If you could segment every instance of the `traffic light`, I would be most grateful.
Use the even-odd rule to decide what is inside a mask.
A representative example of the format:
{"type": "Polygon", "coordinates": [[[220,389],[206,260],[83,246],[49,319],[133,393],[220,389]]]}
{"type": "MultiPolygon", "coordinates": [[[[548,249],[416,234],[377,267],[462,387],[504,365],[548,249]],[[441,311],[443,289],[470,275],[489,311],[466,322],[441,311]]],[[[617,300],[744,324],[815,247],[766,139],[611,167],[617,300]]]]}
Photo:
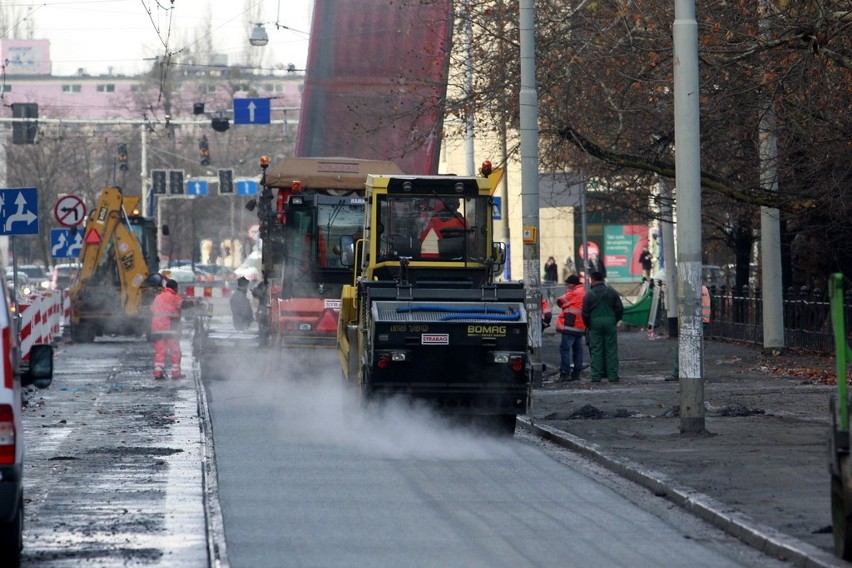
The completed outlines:
{"type": "Polygon", "coordinates": [[[169,170],[169,193],[173,195],[181,195],[185,193],[184,186],[184,172],[181,170],[169,170]]]}
{"type": "Polygon", "coordinates": [[[234,194],[234,188],[233,169],[218,169],[219,187],[219,194],[234,194]]]}
{"type": "Polygon", "coordinates": [[[200,164],[204,166],[210,165],[210,158],[208,140],[205,134],[199,142],[200,160],[200,164]]]}
{"type": "Polygon", "coordinates": [[[128,171],[128,151],[126,143],[119,143],[117,146],[117,159],[119,166],[120,170],[124,171],[128,171]]]}
{"type": "MultiPolygon", "coordinates": [[[[13,144],[34,144],[37,132],[38,126],[37,122],[32,121],[26,122],[13,122],[13,144]]],[[[13,118],[38,119],[38,103],[11,103],[13,118]]]]}
{"type": "Polygon", "coordinates": [[[152,190],[154,194],[159,195],[163,195],[167,193],[167,174],[166,170],[152,170],[151,174],[152,178],[152,190]]]}

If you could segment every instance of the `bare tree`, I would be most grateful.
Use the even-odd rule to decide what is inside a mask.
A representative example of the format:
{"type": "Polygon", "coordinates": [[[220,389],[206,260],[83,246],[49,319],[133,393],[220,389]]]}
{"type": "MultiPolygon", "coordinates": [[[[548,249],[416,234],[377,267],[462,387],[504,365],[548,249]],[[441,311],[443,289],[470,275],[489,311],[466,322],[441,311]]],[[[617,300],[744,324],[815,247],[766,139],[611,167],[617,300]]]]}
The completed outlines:
{"type": "MultiPolygon", "coordinates": [[[[785,224],[786,259],[797,267],[819,275],[852,264],[852,238],[842,220],[849,217],[848,190],[852,149],[848,143],[852,122],[849,116],[852,43],[850,1],[775,2],[767,24],[771,32],[768,41],[757,32],[756,3],[703,2],[699,8],[701,78],[702,180],[707,241],[732,246],[739,264],[747,270],[751,239],[744,236],[754,227],[759,205],[780,208],[785,224]],[[779,193],[767,192],[759,184],[758,137],[762,94],[777,101],[779,193]]],[[[599,182],[598,198],[609,207],[643,210],[650,216],[647,208],[660,177],[674,177],[673,132],[671,6],[648,0],[604,2],[583,1],[569,6],[559,0],[543,0],[537,3],[537,80],[540,99],[540,156],[543,170],[581,170],[599,182]]],[[[467,100],[453,101],[457,108],[473,104],[489,126],[506,119],[517,128],[518,51],[516,6],[507,2],[492,4],[473,3],[466,15],[478,30],[473,51],[477,73],[476,90],[467,100]]]]}

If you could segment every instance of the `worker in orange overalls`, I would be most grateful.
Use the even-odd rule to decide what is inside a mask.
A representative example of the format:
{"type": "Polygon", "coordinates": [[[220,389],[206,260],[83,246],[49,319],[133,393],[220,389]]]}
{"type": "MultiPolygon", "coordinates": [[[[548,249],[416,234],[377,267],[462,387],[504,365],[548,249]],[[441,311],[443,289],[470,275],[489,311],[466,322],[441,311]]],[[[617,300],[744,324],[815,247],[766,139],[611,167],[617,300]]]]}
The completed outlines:
{"type": "Polygon", "coordinates": [[[176,379],[181,378],[180,322],[182,298],[178,292],[178,285],[176,281],[171,279],[166,282],[164,289],[156,296],[151,305],[152,318],[151,323],[151,335],[155,344],[154,367],[154,379],[165,379],[165,364],[168,352],[170,356],[171,368],[171,378],[176,379]]]}

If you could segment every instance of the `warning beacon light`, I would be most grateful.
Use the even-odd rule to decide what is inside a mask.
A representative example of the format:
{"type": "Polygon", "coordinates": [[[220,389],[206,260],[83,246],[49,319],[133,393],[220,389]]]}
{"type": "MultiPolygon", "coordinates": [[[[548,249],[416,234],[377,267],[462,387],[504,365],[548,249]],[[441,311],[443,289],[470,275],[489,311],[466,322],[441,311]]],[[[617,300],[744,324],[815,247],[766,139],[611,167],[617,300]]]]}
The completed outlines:
{"type": "Polygon", "coordinates": [[[487,177],[492,173],[493,169],[491,162],[487,160],[486,160],[482,162],[481,169],[481,174],[485,177],[487,177]]]}

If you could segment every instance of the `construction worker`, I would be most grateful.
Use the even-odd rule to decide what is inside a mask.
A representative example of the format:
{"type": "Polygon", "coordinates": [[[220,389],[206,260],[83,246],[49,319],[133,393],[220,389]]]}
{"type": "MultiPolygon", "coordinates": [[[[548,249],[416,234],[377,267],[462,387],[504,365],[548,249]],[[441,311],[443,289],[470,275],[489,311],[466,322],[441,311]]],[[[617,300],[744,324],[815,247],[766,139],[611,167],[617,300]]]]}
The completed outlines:
{"type": "Polygon", "coordinates": [[[462,256],[464,252],[464,241],[467,224],[463,215],[458,212],[460,202],[457,197],[446,197],[439,201],[440,210],[436,210],[420,236],[421,244],[421,257],[428,259],[449,259],[462,256]]]}
{"type": "Polygon", "coordinates": [[[588,335],[591,354],[591,382],[599,382],[606,377],[610,383],[619,382],[618,368],[617,323],[622,319],[624,308],[620,297],[617,292],[604,283],[604,277],[598,270],[590,273],[591,285],[583,300],[582,309],[582,318],[589,331],[588,335]]]}
{"type": "Polygon", "coordinates": [[[171,365],[170,372],[172,379],[181,378],[180,323],[182,299],[178,291],[178,284],[175,280],[169,279],[162,290],[155,298],[151,305],[152,318],[151,323],[151,334],[155,345],[154,368],[154,379],[165,379],[167,352],[169,355],[171,365]]]}
{"type": "Polygon", "coordinates": [[[250,301],[247,296],[248,290],[249,280],[241,276],[237,281],[237,289],[232,295],[229,301],[234,328],[237,330],[244,330],[248,328],[254,319],[253,310],[250,301]]]}
{"type": "Polygon", "coordinates": [[[561,334],[560,353],[560,380],[568,382],[579,380],[583,365],[583,342],[586,330],[582,314],[583,300],[585,296],[585,289],[578,276],[571,274],[565,281],[567,288],[566,292],[556,300],[557,305],[561,310],[557,320],[556,331],[561,334]]]}

